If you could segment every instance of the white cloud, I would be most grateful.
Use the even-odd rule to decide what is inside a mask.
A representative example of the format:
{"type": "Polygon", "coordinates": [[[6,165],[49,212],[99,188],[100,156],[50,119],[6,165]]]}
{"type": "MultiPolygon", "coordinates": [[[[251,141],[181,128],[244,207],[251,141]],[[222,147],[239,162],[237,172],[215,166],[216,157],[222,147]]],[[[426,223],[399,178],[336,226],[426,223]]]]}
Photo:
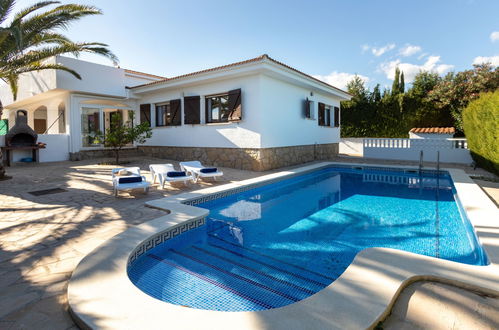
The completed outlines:
{"type": "Polygon", "coordinates": [[[361,46],[362,52],[363,53],[364,53],[370,50],[372,54],[378,57],[391,50],[395,48],[396,45],[392,43],[393,44],[388,44],[382,47],[376,47],[365,44],[361,46]]]}
{"type": "Polygon", "coordinates": [[[411,56],[421,51],[423,49],[419,46],[418,46],[407,44],[407,45],[399,49],[399,55],[404,56],[406,57],[411,56]]]}
{"type": "Polygon", "coordinates": [[[419,60],[420,60],[425,57],[429,55],[428,53],[424,53],[420,54],[417,58],[419,60]]]}
{"type": "Polygon", "coordinates": [[[491,63],[494,66],[499,66],[499,55],[495,55],[497,56],[484,57],[486,56],[479,56],[474,59],[473,64],[491,63]]]}
{"type": "Polygon", "coordinates": [[[428,56],[426,62],[421,65],[414,64],[401,62],[401,60],[399,59],[393,61],[382,63],[379,67],[380,70],[385,73],[386,77],[391,80],[394,80],[395,70],[397,67],[404,72],[404,76],[405,82],[412,82],[417,74],[421,71],[428,71],[435,72],[441,75],[442,74],[450,70],[454,67],[453,65],[443,64],[439,64],[440,60],[440,56],[428,56]]]}
{"type": "Polygon", "coordinates": [[[395,44],[389,44],[382,47],[377,48],[372,46],[371,51],[373,54],[374,55],[378,57],[387,52],[395,48],[395,44]]]}
{"type": "MultiPolygon", "coordinates": [[[[312,76],[338,88],[345,89],[347,84],[354,78],[355,74],[353,74],[342,72],[333,71],[333,72],[327,75],[316,75],[312,76]]],[[[369,78],[365,76],[361,75],[356,75],[359,76],[366,84],[369,80],[369,78]]]]}
{"type": "Polygon", "coordinates": [[[499,31],[495,31],[491,33],[490,38],[492,42],[499,41],[499,31]]]}

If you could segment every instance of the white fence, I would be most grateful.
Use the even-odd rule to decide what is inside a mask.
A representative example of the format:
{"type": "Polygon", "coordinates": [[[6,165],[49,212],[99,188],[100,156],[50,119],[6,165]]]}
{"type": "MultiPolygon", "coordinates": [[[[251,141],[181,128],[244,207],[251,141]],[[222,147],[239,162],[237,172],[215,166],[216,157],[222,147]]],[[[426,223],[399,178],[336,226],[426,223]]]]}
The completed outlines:
{"type": "MultiPolygon", "coordinates": [[[[69,135],[65,134],[38,134],[38,142],[42,142],[47,144],[45,149],[39,149],[39,162],[47,162],[62,161],[69,160],[69,135]]],[[[31,157],[31,151],[14,150],[13,159],[14,162],[18,161],[22,158],[27,157],[31,157]]],[[[0,146],[5,146],[5,136],[0,134],[0,146]]]]}
{"type": "Polygon", "coordinates": [[[440,162],[471,164],[472,160],[470,153],[467,147],[466,139],[416,139],[394,138],[363,138],[363,156],[366,158],[372,158],[398,160],[407,160],[418,161],[420,157],[420,152],[423,151],[423,160],[426,161],[436,162],[437,158],[437,151],[440,151],[440,162]]]}

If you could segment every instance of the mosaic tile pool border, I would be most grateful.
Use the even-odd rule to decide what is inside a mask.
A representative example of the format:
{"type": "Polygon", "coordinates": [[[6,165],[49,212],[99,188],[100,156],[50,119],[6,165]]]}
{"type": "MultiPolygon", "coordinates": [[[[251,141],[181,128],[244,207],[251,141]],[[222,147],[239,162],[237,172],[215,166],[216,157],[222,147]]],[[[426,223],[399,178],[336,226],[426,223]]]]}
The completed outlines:
{"type": "Polygon", "coordinates": [[[188,231],[202,226],[206,224],[206,220],[203,216],[203,218],[199,218],[190,220],[169,228],[163,231],[152,236],[137,246],[130,255],[128,261],[129,266],[145,253],[155,247],[161,244],[170,239],[188,231]]]}

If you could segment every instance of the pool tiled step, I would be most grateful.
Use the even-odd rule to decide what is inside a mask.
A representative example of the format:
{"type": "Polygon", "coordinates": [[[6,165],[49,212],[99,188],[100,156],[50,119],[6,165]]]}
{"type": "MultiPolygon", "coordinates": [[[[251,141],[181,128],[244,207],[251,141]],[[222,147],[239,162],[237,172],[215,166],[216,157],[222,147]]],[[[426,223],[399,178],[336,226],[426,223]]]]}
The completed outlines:
{"type": "Polygon", "coordinates": [[[331,276],[319,273],[309,269],[304,268],[298,265],[295,265],[268,255],[262,253],[253,249],[244,247],[221,238],[215,235],[209,235],[208,243],[211,245],[237,255],[241,256],[244,258],[281,271],[298,278],[307,280],[323,287],[329,285],[336,278],[331,276]]]}
{"type": "Polygon", "coordinates": [[[259,299],[257,294],[251,294],[247,292],[243,292],[215,278],[211,278],[202,273],[184,266],[168,258],[164,258],[153,254],[147,254],[146,257],[140,259],[129,275],[133,282],[140,285],[142,290],[153,297],[162,300],[178,305],[197,308],[234,311],[251,309],[258,310],[262,310],[275,307],[269,303],[259,299]]]}
{"type": "MultiPolygon", "coordinates": [[[[166,259],[171,262],[190,271],[201,275],[207,278],[212,279],[225,286],[232,289],[254,301],[258,301],[264,304],[275,307],[283,306],[300,300],[298,298],[281,290],[266,285],[227,269],[222,268],[222,265],[205,261],[206,257],[200,255],[196,255],[191,251],[187,252],[174,250],[170,250],[166,259]]],[[[212,293],[205,293],[204,299],[211,299],[212,293]]],[[[184,286],[180,282],[179,286],[184,286]]],[[[226,306],[231,306],[228,302],[226,306]]],[[[261,310],[261,304],[258,304],[260,308],[261,310]]]]}
{"type": "Polygon", "coordinates": [[[201,247],[194,246],[183,251],[187,253],[198,256],[206,262],[219,267],[237,275],[242,276],[251,281],[259,283],[256,285],[262,285],[280,292],[283,293],[283,296],[299,300],[303,299],[315,293],[316,291],[301,285],[296,284],[264,271],[245,264],[237,260],[237,257],[224,256],[218,253],[214,253],[201,247]]]}
{"type": "Polygon", "coordinates": [[[239,262],[244,264],[252,268],[286,281],[315,292],[321,289],[328,285],[313,279],[312,279],[304,274],[298,274],[297,272],[293,272],[278,264],[263,260],[257,255],[252,257],[250,254],[243,251],[239,251],[229,246],[226,246],[222,243],[213,243],[204,247],[208,250],[228,258],[233,258],[239,262]]]}

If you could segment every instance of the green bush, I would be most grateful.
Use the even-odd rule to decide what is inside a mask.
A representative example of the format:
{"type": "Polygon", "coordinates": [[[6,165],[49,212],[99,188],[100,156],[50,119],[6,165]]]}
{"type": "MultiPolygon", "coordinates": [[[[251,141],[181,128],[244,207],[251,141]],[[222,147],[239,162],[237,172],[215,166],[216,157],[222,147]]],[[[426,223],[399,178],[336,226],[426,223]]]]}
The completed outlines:
{"type": "Polygon", "coordinates": [[[479,98],[469,103],[463,112],[463,127],[471,154],[476,163],[481,167],[499,175],[499,89],[494,92],[482,93],[479,98]]]}

